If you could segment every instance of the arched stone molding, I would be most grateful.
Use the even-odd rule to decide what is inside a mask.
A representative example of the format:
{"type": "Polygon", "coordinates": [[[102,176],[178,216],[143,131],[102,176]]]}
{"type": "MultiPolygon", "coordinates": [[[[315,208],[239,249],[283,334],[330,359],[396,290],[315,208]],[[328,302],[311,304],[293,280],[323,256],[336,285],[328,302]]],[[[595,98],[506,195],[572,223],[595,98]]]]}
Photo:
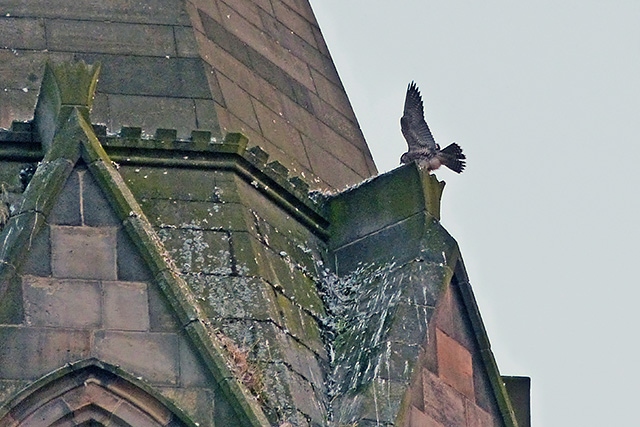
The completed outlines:
{"type": "Polygon", "coordinates": [[[20,393],[0,409],[0,427],[65,427],[78,426],[193,427],[197,426],[185,414],[149,386],[117,367],[94,359],[89,359],[67,365],[41,378],[20,393]]]}

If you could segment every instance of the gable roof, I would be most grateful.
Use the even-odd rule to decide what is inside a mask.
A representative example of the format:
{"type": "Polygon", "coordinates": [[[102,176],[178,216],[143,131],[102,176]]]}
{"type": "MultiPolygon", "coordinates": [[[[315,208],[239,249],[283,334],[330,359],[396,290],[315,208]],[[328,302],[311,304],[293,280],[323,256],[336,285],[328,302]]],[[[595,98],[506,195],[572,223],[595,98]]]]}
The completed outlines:
{"type": "Polygon", "coordinates": [[[68,177],[76,163],[83,161],[99,185],[128,234],[137,247],[153,275],[154,279],[201,358],[236,411],[248,425],[257,426],[270,425],[256,400],[231,371],[223,345],[208,327],[188,286],[179,275],[144,213],[105,152],[95,134],[89,119],[89,112],[100,66],[81,63],[46,64],[43,85],[36,109],[34,121],[45,148],[45,155],[24,193],[22,201],[0,234],[0,295],[20,266],[24,253],[30,249],[33,238],[44,224],[68,177]]]}

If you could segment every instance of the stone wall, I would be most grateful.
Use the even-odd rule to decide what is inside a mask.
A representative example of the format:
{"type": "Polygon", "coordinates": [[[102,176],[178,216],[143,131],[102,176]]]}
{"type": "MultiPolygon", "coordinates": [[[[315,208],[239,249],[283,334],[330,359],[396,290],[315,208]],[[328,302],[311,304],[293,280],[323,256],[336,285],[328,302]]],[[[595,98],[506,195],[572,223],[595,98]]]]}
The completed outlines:
{"type": "Polygon", "coordinates": [[[307,0],[171,0],[102,2],[91,0],[57,2],[55,8],[44,0],[3,1],[0,15],[0,128],[9,128],[13,120],[27,121],[32,118],[45,60],[57,62],[76,60],[103,64],[92,113],[93,122],[106,125],[108,133],[119,133],[122,127],[135,126],[151,137],[158,128],[175,129],[179,139],[188,139],[193,129],[208,130],[219,142],[226,132],[241,132],[249,137],[252,145],[258,145],[314,187],[340,189],[374,175],[376,168],[307,0]]]}
{"type": "Polygon", "coordinates": [[[92,358],[118,366],[155,388],[188,413],[191,418],[202,426],[227,425],[233,412],[202,364],[151,278],[148,270],[92,176],[85,168],[78,167],[70,176],[51,212],[46,225],[36,235],[20,275],[16,276],[2,304],[12,310],[3,310],[4,317],[0,329],[0,381],[5,399],[13,391],[67,364],[92,358]]]}

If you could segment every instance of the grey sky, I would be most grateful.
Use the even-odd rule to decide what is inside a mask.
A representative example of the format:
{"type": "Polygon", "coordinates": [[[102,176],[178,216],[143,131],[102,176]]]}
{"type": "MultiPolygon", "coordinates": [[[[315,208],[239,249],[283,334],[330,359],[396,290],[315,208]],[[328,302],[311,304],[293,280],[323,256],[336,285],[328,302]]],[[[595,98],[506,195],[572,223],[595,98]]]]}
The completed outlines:
{"type": "Polygon", "coordinates": [[[640,2],[575,0],[523,2],[489,0],[483,2],[404,0],[398,2],[362,0],[311,0],[315,12],[380,172],[395,168],[406,146],[398,127],[407,84],[414,79],[423,93],[427,120],[436,139],[442,146],[456,140],[468,156],[467,170],[460,176],[448,171],[437,171],[437,176],[447,182],[443,202],[442,223],[459,242],[502,374],[532,376],[533,423],[536,427],[637,425],[637,328],[640,318],[637,274],[640,206],[636,193],[640,178],[636,165],[640,148],[640,2]]]}

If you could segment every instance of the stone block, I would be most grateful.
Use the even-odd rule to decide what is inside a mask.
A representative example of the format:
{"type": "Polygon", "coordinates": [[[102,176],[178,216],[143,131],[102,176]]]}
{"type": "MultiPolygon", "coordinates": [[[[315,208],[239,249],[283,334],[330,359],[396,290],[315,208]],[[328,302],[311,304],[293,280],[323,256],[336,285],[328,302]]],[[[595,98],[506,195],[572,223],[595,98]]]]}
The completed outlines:
{"type": "Polygon", "coordinates": [[[180,57],[199,57],[199,53],[197,44],[195,40],[194,31],[193,27],[181,26],[174,26],[173,29],[175,39],[177,55],[180,57]]]}
{"type": "MultiPolygon", "coordinates": [[[[223,202],[234,202],[228,198],[226,194],[216,195],[215,189],[218,181],[221,176],[220,172],[191,169],[168,169],[155,167],[135,166],[128,166],[122,163],[119,171],[127,185],[138,200],[147,199],[164,199],[183,201],[219,202],[221,198],[223,202]]],[[[233,186],[220,185],[232,195],[233,186]]],[[[151,213],[148,219],[153,223],[157,223],[156,219],[151,213]]],[[[187,218],[184,222],[188,224],[191,219],[187,218]]],[[[150,200],[149,204],[155,202],[150,200]]]]}
{"type": "MultiPolygon", "coordinates": [[[[114,409],[121,403],[122,399],[107,391],[104,387],[93,382],[88,381],[82,385],[66,392],[62,397],[68,408],[68,410],[76,412],[75,421],[78,422],[78,412],[81,412],[91,405],[95,405],[97,407],[108,411],[114,409]]],[[[106,419],[103,421],[108,422],[108,413],[104,413],[106,419]]]]}
{"type": "Polygon", "coordinates": [[[342,247],[334,252],[337,271],[339,275],[345,275],[351,273],[362,265],[367,265],[371,264],[384,265],[394,262],[400,264],[408,262],[420,255],[420,235],[422,231],[423,223],[422,218],[415,216],[406,221],[372,234],[364,238],[342,247]]]}
{"type": "Polygon", "coordinates": [[[198,387],[205,388],[211,386],[211,375],[202,362],[199,356],[194,352],[194,348],[188,341],[185,336],[179,336],[179,342],[180,348],[179,352],[180,356],[180,386],[184,388],[198,387]]]}
{"type": "Polygon", "coordinates": [[[437,328],[436,329],[436,340],[438,363],[438,372],[440,377],[447,383],[470,399],[475,400],[474,386],[473,381],[473,367],[471,354],[469,350],[437,328]]]}
{"type": "MultiPolygon", "coordinates": [[[[198,10],[204,31],[205,36],[239,61],[247,66],[250,66],[250,62],[248,54],[248,46],[236,36],[227,30],[216,20],[201,10],[198,10]]],[[[213,57],[210,61],[215,61],[213,57]]]]}
{"type": "Polygon", "coordinates": [[[163,25],[136,24],[108,21],[66,20],[59,19],[47,21],[47,34],[48,48],[52,50],[132,55],[159,56],[176,55],[176,49],[172,27],[163,25]]]}
{"type": "Polygon", "coordinates": [[[100,282],[84,280],[61,280],[50,278],[43,278],[32,276],[24,276],[22,282],[25,313],[25,324],[35,326],[64,327],[82,329],[98,328],[101,324],[101,291],[100,282]]]}
{"type": "MultiPolygon", "coordinates": [[[[139,56],[128,56],[84,53],[75,55],[77,60],[83,60],[88,63],[101,62],[102,66],[98,87],[98,91],[103,93],[129,95],[144,95],[158,97],[183,98],[197,98],[212,99],[201,58],[191,58],[139,56]]],[[[174,128],[171,124],[156,126],[174,128]]]]}
{"type": "Polygon", "coordinates": [[[348,120],[354,123],[358,123],[345,91],[341,85],[330,80],[321,73],[312,68],[311,71],[317,90],[317,94],[322,100],[331,105],[344,116],[348,120]]]}
{"type": "Polygon", "coordinates": [[[317,23],[309,2],[304,0],[282,0],[283,4],[284,3],[294,11],[300,15],[306,20],[310,22],[313,25],[317,26],[317,23]]]}
{"type": "MultiPolygon", "coordinates": [[[[2,40],[2,47],[16,49],[42,50],[47,48],[46,41],[44,21],[39,19],[18,18],[10,17],[8,13],[3,13],[0,19],[0,40],[2,40]]],[[[3,4],[3,12],[6,10],[3,4]]]]}
{"type": "MultiPolygon", "coordinates": [[[[467,427],[496,427],[503,424],[497,420],[489,413],[485,411],[470,401],[468,399],[465,403],[467,427]]],[[[519,422],[518,427],[522,426],[519,422]]],[[[524,427],[527,425],[522,425],[524,427]]]]}
{"type": "Polygon", "coordinates": [[[119,228],[117,232],[117,279],[123,281],[149,282],[152,278],[152,274],[138,250],[127,233],[123,228],[119,228]]]}
{"type": "Polygon", "coordinates": [[[271,320],[278,317],[275,297],[271,288],[268,284],[259,278],[244,276],[197,275],[191,277],[188,281],[197,297],[202,301],[201,306],[208,317],[218,319],[225,318],[240,319],[271,320]]]}
{"type": "Polygon", "coordinates": [[[233,269],[231,249],[228,232],[215,231],[192,228],[163,228],[158,230],[158,234],[169,254],[183,273],[227,274],[231,274],[233,269]]]}
{"type": "MultiPolygon", "coordinates": [[[[158,199],[144,199],[139,202],[149,220],[157,226],[182,226],[190,221],[193,226],[205,230],[232,231],[246,231],[248,227],[245,217],[246,207],[238,203],[219,203],[158,199]]],[[[211,190],[212,194],[215,190],[215,185],[211,190]]]]}
{"type": "Polygon", "coordinates": [[[196,128],[211,131],[212,135],[220,141],[222,134],[219,121],[216,110],[216,101],[222,102],[223,98],[222,97],[221,92],[217,86],[217,80],[215,79],[215,83],[211,83],[211,88],[213,99],[194,99],[196,115],[196,128]]]}
{"type": "Polygon", "coordinates": [[[81,168],[76,168],[70,174],[51,211],[48,220],[49,224],[58,225],[62,225],[77,226],[82,225],[81,209],[80,204],[80,175],[85,173],[87,169],[81,168]]]}
{"type": "Polygon", "coordinates": [[[445,427],[439,423],[429,416],[415,407],[411,405],[409,417],[405,426],[408,427],[445,427]]]}
{"type": "Polygon", "coordinates": [[[274,2],[273,7],[275,16],[279,22],[283,24],[297,35],[304,39],[307,42],[315,47],[316,43],[315,37],[312,28],[312,24],[282,2],[274,2]]]}
{"type": "Polygon", "coordinates": [[[518,427],[531,427],[531,380],[529,377],[511,376],[502,376],[502,380],[503,380],[515,413],[518,423],[518,427]]]}
{"type": "MultiPolygon", "coordinates": [[[[280,293],[276,293],[277,308],[280,314],[280,318],[276,323],[306,347],[308,351],[312,352],[320,358],[326,360],[329,358],[323,343],[323,339],[321,335],[321,326],[319,321],[310,315],[298,305],[292,302],[280,293]]],[[[283,342],[281,344],[283,348],[294,349],[302,345],[283,342]]],[[[284,359],[293,366],[300,366],[288,358],[284,359]]],[[[298,372],[305,376],[306,369],[298,372]]],[[[290,337],[286,341],[293,341],[290,337]]]]}
{"type": "Polygon", "coordinates": [[[150,283],[148,287],[148,297],[150,330],[156,332],[173,332],[178,330],[180,325],[179,325],[177,317],[172,312],[166,299],[162,294],[158,286],[154,283],[150,283]]]}
{"type": "Polygon", "coordinates": [[[118,226],[120,221],[106,197],[105,194],[96,181],[91,172],[85,172],[79,175],[81,179],[82,199],[83,224],[91,227],[114,226],[118,226]]]}
{"type": "MultiPolygon", "coordinates": [[[[401,225],[403,221],[408,219],[426,210],[423,195],[423,185],[419,171],[416,166],[408,165],[378,177],[350,191],[344,192],[329,200],[329,208],[333,231],[332,247],[339,247],[344,244],[393,225],[401,225]]],[[[420,237],[420,232],[413,238],[420,237]]]]}
{"type": "Polygon", "coordinates": [[[9,89],[7,90],[0,90],[0,128],[10,128],[13,120],[26,121],[33,119],[35,107],[37,100],[37,91],[33,90],[24,91],[20,89],[9,89]]]}
{"type": "Polygon", "coordinates": [[[322,186],[315,180],[312,188],[343,190],[349,186],[358,184],[371,175],[370,173],[365,174],[360,174],[354,170],[349,166],[353,161],[357,161],[361,154],[356,153],[356,157],[349,158],[345,157],[339,158],[324,149],[320,147],[321,143],[321,139],[312,139],[302,135],[306,152],[309,160],[310,169],[322,179],[322,186]]]}
{"type": "Polygon", "coordinates": [[[5,269],[4,274],[0,274],[0,291],[2,294],[2,298],[0,298],[0,324],[9,325],[16,325],[23,324],[24,320],[24,313],[21,277],[13,272],[4,265],[5,269]]]}
{"type": "Polygon", "coordinates": [[[59,18],[93,20],[103,22],[109,20],[117,22],[124,22],[189,25],[189,18],[184,8],[182,0],[156,0],[151,4],[141,3],[135,0],[117,0],[107,3],[100,0],[87,0],[82,3],[82,7],[78,7],[78,2],[74,0],[59,0],[53,9],[50,4],[19,0],[6,0],[3,4],[3,12],[8,13],[12,16],[39,16],[51,18],[59,18]]]}
{"type": "MultiPolygon", "coordinates": [[[[287,50],[273,39],[269,37],[262,31],[258,28],[252,25],[243,17],[225,4],[221,2],[219,4],[221,14],[227,18],[222,21],[226,31],[232,34],[244,43],[250,46],[250,52],[257,53],[283,70],[301,83],[310,88],[314,88],[307,66],[303,61],[294,56],[287,50]]],[[[260,67],[252,59],[253,64],[256,69],[260,67]]]]}
{"type": "Polygon", "coordinates": [[[48,60],[57,63],[65,61],[70,61],[74,58],[72,53],[56,52],[29,51],[4,49],[0,49],[0,75],[2,75],[2,82],[0,89],[11,89],[23,91],[25,89],[37,93],[41,84],[43,73],[44,63],[48,60]]]}
{"type": "Polygon", "coordinates": [[[177,334],[167,333],[135,332],[103,331],[95,331],[94,336],[94,345],[91,354],[109,363],[115,364],[153,384],[177,385],[179,376],[179,350],[177,334]]]}
{"type": "Polygon", "coordinates": [[[0,377],[6,379],[36,379],[68,363],[87,358],[90,352],[90,332],[86,331],[29,327],[0,326],[0,372],[0,377]]]}
{"type": "Polygon", "coordinates": [[[129,282],[119,282],[103,281],[104,302],[104,328],[111,330],[134,331],[148,331],[150,326],[147,287],[147,283],[129,282]]]}
{"type": "Polygon", "coordinates": [[[263,22],[260,15],[261,10],[257,4],[252,0],[218,0],[225,5],[221,9],[222,12],[231,10],[235,12],[251,24],[256,27],[263,30],[263,22]]]}
{"type": "Polygon", "coordinates": [[[205,60],[214,65],[216,70],[224,75],[242,88],[254,98],[258,99],[273,111],[279,112],[282,110],[281,103],[281,93],[272,85],[255,73],[249,62],[244,62],[234,56],[213,42],[203,36],[196,35],[202,48],[205,52],[204,56],[205,60]]]}
{"type": "Polygon", "coordinates": [[[281,254],[276,254],[266,249],[264,253],[268,262],[268,266],[271,270],[271,274],[274,286],[280,289],[285,296],[292,301],[319,318],[325,316],[324,305],[318,294],[315,282],[292,264],[289,259],[281,254]]]}
{"type": "Polygon", "coordinates": [[[44,224],[33,240],[31,248],[27,252],[25,261],[22,267],[22,272],[25,274],[45,277],[51,275],[51,256],[50,233],[49,226],[45,225],[44,224]]]}
{"type": "Polygon", "coordinates": [[[116,253],[116,242],[117,228],[111,227],[86,227],[64,226],[51,226],[52,273],[55,278],[74,278],[108,280],[116,280],[117,276],[116,253]]]}
{"type": "Polygon", "coordinates": [[[424,412],[442,425],[449,426],[464,426],[466,422],[465,415],[465,404],[463,396],[427,370],[423,370],[424,412]]]}
{"type": "Polygon", "coordinates": [[[249,126],[256,130],[260,129],[251,98],[248,93],[241,88],[222,74],[218,73],[218,80],[228,111],[233,114],[249,126]]]}
{"type": "Polygon", "coordinates": [[[225,400],[226,399],[218,388],[211,384],[209,388],[196,388],[158,387],[159,391],[166,397],[177,404],[190,418],[193,422],[202,427],[212,427],[241,425],[240,421],[236,418],[234,411],[225,400]]]}
{"type": "Polygon", "coordinates": [[[190,132],[197,127],[194,103],[193,99],[184,97],[140,96],[134,94],[130,95],[120,94],[108,94],[110,117],[109,128],[112,132],[116,132],[125,126],[137,125],[141,127],[145,134],[153,135],[157,128],[168,127],[176,129],[178,137],[186,139],[190,136],[190,132]]]}

